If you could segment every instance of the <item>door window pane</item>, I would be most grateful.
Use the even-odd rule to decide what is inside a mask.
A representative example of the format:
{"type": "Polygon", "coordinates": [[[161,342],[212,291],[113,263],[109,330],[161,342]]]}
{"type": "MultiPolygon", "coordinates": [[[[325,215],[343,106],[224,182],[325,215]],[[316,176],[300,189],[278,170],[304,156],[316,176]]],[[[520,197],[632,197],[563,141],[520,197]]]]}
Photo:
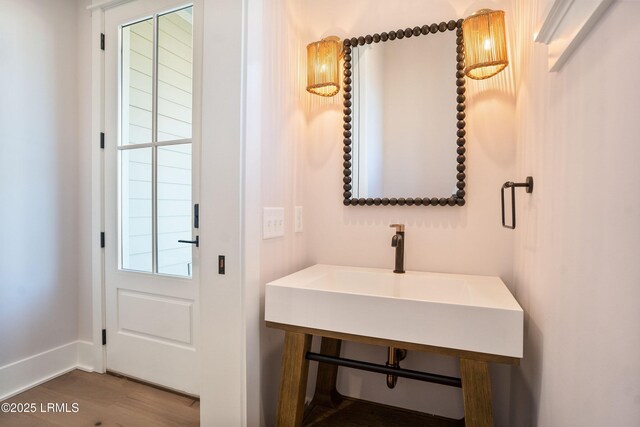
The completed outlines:
{"type": "Polygon", "coordinates": [[[179,144],[181,145],[162,146],[157,148],[157,205],[158,237],[158,273],[186,276],[191,276],[192,258],[192,244],[178,243],[178,240],[192,240],[192,194],[191,183],[192,177],[191,164],[191,144],[179,144]]]}
{"type": "Polygon", "coordinates": [[[193,56],[192,33],[192,7],[188,7],[158,17],[158,117],[157,121],[158,131],[158,141],[165,141],[187,139],[192,138],[192,68],[193,56]]]}
{"type": "Polygon", "coordinates": [[[122,257],[121,264],[123,269],[151,272],[152,266],[152,148],[140,148],[120,151],[120,182],[121,250],[122,257]]]}
{"type": "Polygon", "coordinates": [[[152,131],[152,112],[153,36],[153,18],[122,27],[122,42],[121,71],[122,79],[121,84],[122,90],[121,95],[122,99],[121,108],[122,117],[121,122],[121,144],[126,145],[152,142],[153,138],[152,131]]]}
{"type": "Polygon", "coordinates": [[[121,207],[119,228],[121,243],[121,268],[131,270],[192,277],[192,244],[178,243],[178,240],[192,240],[191,147],[192,127],[193,42],[192,5],[122,27],[121,32],[121,90],[120,142],[118,147],[120,171],[120,201],[121,207]],[[148,144],[145,148],[137,148],[136,144],[148,144]]]}

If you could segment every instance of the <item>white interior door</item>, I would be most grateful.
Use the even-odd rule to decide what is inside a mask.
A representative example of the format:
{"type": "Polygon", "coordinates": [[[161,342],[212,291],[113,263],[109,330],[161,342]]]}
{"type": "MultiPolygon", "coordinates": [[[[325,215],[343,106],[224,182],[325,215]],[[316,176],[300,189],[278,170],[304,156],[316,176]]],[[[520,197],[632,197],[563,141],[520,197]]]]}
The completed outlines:
{"type": "Polygon", "coordinates": [[[105,14],[105,238],[105,291],[107,342],[106,347],[107,369],[190,394],[199,395],[199,276],[198,245],[186,242],[199,240],[194,207],[199,199],[199,142],[196,137],[199,109],[193,95],[198,83],[194,76],[194,14],[199,12],[191,4],[174,0],[139,0],[110,9],[105,14]]]}

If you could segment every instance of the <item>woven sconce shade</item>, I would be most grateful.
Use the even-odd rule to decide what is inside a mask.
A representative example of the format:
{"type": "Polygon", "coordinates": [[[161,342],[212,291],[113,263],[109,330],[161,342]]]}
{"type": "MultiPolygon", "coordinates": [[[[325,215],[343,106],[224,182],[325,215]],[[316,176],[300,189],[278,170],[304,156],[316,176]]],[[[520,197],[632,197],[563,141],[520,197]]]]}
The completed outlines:
{"type": "Polygon", "coordinates": [[[494,76],[504,69],[508,64],[504,11],[483,9],[466,18],[462,25],[465,50],[465,74],[472,79],[481,80],[494,76]]]}
{"type": "Polygon", "coordinates": [[[307,91],[321,96],[330,97],[338,93],[340,89],[339,78],[339,62],[342,51],[342,44],[337,37],[329,37],[320,41],[312,43],[307,46],[307,91]]]}

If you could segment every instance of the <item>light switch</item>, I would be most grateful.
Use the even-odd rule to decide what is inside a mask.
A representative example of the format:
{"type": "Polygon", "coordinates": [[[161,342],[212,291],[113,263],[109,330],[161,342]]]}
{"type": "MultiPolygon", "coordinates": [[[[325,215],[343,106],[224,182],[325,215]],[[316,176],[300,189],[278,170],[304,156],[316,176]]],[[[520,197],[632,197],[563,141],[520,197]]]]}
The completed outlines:
{"type": "Polygon", "coordinates": [[[284,208],[278,207],[269,207],[268,209],[266,206],[263,210],[263,239],[269,239],[284,236],[284,208]]]}

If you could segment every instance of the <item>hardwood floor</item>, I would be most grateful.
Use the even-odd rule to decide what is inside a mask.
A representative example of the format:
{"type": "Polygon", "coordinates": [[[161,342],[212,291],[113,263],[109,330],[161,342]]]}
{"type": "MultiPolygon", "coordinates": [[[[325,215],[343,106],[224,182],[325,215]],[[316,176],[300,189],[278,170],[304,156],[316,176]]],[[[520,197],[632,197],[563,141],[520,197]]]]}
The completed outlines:
{"type": "Polygon", "coordinates": [[[456,420],[399,408],[352,398],[343,398],[342,402],[335,409],[321,404],[317,405],[312,404],[306,408],[303,423],[303,427],[333,427],[337,426],[344,427],[460,427],[465,425],[464,420],[456,420]]]}
{"type": "Polygon", "coordinates": [[[30,408],[36,411],[31,413],[8,413],[0,410],[0,426],[20,427],[27,426],[61,426],[68,427],[83,426],[199,426],[199,401],[132,381],[125,378],[75,370],[11,398],[1,403],[32,404],[30,408]],[[59,404],[56,408],[47,404],[59,404]]]}

